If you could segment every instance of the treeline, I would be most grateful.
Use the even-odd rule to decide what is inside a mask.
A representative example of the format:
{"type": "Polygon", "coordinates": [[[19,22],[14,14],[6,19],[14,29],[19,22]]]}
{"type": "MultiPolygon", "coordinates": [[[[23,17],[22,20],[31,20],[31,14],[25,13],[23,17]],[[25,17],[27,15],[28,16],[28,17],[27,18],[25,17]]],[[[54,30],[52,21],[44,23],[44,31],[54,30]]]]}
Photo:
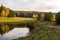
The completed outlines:
{"type": "Polygon", "coordinates": [[[39,20],[52,21],[56,21],[57,24],[60,24],[60,12],[56,13],[48,12],[43,12],[31,11],[14,11],[10,9],[5,7],[2,5],[0,7],[0,17],[31,17],[29,18],[35,17],[39,20]]]}
{"type": "Polygon", "coordinates": [[[54,22],[52,21],[56,22],[57,25],[60,25],[60,12],[56,13],[53,13],[49,12],[47,13],[42,13],[44,14],[40,16],[36,19],[38,20],[47,21],[54,22]]]}

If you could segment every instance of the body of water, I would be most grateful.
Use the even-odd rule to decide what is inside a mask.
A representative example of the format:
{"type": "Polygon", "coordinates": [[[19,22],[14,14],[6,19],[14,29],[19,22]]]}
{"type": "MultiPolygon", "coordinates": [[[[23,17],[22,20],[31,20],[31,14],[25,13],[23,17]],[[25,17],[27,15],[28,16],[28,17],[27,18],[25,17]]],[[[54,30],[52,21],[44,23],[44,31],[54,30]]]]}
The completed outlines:
{"type": "Polygon", "coordinates": [[[2,36],[0,33],[0,40],[6,40],[17,39],[20,37],[25,37],[29,35],[29,28],[25,27],[21,28],[20,26],[20,28],[16,27],[16,28],[11,29],[13,30],[8,30],[10,31],[6,33],[6,31],[2,36]]]}

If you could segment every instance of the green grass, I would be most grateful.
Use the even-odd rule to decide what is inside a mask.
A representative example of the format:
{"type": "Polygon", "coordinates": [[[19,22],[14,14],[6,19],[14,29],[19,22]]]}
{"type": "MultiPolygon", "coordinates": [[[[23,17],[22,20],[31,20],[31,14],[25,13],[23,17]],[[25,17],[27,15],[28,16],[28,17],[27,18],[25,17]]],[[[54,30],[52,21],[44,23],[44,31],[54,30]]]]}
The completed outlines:
{"type": "Polygon", "coordinates": [[[55,28],[51,28],[47,27],[45,22],[37,22],[38,25],[39,23],[39,30],[32,30],[32,32],[30,32],[30,35],[26,37],[18,38],[18,40],[60,40],[60,30],[55,28]]]}

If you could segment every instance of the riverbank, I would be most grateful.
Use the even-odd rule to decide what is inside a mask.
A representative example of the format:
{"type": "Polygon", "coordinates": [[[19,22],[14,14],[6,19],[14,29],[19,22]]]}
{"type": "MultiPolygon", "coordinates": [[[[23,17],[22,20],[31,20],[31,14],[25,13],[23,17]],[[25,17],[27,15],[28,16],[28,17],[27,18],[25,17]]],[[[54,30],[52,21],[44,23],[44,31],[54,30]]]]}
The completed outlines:
{"type": "Polygon", "coordinates": [[[16,39],[17,40],[60,40],[60,30],[55,28],[51,28],[46,25],[48,23],[44,22],[40,22],[42,21],[38,22],[39,26],[39,30],[33,30],[31,31],[29,36],[16,39]]]}

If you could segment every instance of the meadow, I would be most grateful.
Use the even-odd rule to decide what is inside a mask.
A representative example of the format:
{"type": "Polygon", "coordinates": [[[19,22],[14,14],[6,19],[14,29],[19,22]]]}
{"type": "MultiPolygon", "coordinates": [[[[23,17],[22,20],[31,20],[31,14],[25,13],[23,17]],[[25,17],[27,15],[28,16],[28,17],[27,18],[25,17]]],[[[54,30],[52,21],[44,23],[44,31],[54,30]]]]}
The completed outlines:
{"type": "Polygon", "coordinates": [[[32,20],[36,20],[32,18],[28,18],[18,17],[0,17],[0,22],[18,22],[25,21],[32,20]]]}

